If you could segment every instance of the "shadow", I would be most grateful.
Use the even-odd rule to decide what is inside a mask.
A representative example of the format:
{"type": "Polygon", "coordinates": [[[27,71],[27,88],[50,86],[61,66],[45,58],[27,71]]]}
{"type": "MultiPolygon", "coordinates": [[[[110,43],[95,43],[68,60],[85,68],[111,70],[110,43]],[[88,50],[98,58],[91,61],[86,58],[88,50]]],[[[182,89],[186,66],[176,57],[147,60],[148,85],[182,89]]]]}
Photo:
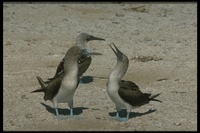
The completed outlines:
{"type": "MultiPolygon", "coordinates": [[[[129,116],[129,120],[131,118],[137,117],[148,114],[152,113],[156,111],[156,109],[152,109],[148,110],[148,111],[143,113],[135,112],[130,112],[129,116]]],[[[122,117],[126,117],[127,115],[126,109],[122,109],[121,111],[120,109],[119,116],[122,117]]],[[[112,117],[116,116],[116,112],[111,112],[108,114],[112,117]]]]}
{"type": "MultiPolygon", "coordinates": [[[[73,111],[74,115],[78,115],[82,113],[83,111],[84,110],[89,108],[81,107],[76,107],[72,109],[74,110],[73,111]]],[[[43,105],[46,109],[47,111],[55,115],[56,115],[55,109],[48,105],[43,103],[40,104],[43,105]]],[[[70,114],[70,110],[68,109],[66,109],[58,108],[58,111],[60,115],[69,115],[70,114]]],[[[67,107],[67,104],[66,105],[67,107]]]]}
{"type": "Polygon", "coordinates": [[[83,84],[85,84],[93,82],[93,77],[91,76],[83,76],[82,79],[81,79],[83,84]]]}

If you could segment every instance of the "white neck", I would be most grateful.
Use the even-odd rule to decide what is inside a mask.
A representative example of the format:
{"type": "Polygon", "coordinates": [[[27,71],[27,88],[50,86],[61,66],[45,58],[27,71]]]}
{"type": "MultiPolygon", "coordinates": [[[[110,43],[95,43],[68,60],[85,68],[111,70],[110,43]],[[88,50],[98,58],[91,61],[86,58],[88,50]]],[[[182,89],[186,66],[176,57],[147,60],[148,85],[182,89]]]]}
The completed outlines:
{"type": "Polygon", "coordinates": [[[116,67],[115,68],[111,73],[108,80],[108,84],[115,84],[120,82],[126,72],[128,68],[128,64],[124,64],[123,62],[119,62],[118,60],[116,67]]]}

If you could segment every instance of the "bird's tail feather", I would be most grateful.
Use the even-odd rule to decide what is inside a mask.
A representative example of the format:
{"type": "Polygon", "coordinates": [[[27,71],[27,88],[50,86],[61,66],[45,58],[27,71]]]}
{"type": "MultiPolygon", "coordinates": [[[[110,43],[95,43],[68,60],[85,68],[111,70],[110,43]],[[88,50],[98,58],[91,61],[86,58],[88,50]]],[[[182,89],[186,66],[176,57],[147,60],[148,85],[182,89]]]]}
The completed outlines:
{"type": "Polygon", "coordinates": [[[43,92],[47,89],[43,88],[39,88],[41,89],[38,89],[34,91],[30,92],[32,93],[39,92],[43,92]]]}
{"type": "Polygon", "coordinates": [[[43,80],[38,76],[37,77],[38,81],[42,88],[46,88],[47,86],[43,80]]]}
{"type": "Polygon", "coordinates": [[[159,94],[152,95],[148,98],[152,101],[155,101],[162,102],[162,101],[155,99],[153,98],[155,98],[161,94],[162,93],[157,93],[159,94]]]}
{"type": "Polygon", "coordinates": [[[47,85],[48,84],[44,84],[46,83],[38,76],[37,75],[37,79],[39,83],[41,86],[41,88],[31,92],[31,93],[40,92],[45,92],[47,85]]]}

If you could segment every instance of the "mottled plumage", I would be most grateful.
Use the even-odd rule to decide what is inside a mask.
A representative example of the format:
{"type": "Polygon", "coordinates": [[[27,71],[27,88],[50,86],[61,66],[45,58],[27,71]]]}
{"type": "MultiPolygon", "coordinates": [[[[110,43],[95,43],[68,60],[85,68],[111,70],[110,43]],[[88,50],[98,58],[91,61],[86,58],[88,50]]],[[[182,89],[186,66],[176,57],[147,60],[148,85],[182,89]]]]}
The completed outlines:
{"type": "Polygon", "coordinates": [[[85,50],[80,49],[80,47],[76,46],[72,46],[67,52],[63,60],[63,70],[62,75],[56,77],[49,81],[48,84],[43,81],[40,77],[37,77],[38,81],[41,86],[41,88],[31,92],[44,92],[44,101],[49,100],[52,102],[56,112],[56,118],[60,119],[67,118],[69,118],[60,116],[57,107],[58,109],[58,103],[68,103],[68,105],[70,108],[70,115],[69,117],[75,117],[73,114],[73,97],[77,88],[79,83],[78,72],[78,65],[77,60],[80,56],[93,55],[101,55],[100,53],[94,52],[89,52],[85,50]]]}
{"type": "MultiPolygon", "coordinates": [[[[77,46],[81,48],[82,50],[86,49],[88,52],[89,50],[88,46],[86,46],[87,42],[94,40],[106,40],[101,38],[95,37],[86,33],[82,33],[78,35],[76,39],[75,46],[77,46]]],[[[89,55],[85,55],[87,56],[81,56],[77,59],[78,65],[78,77],[80,78],[85,72],[89,67],[91,63],[92,59],[89,55]]],[[[53,78],[49,78],[46,82],[47,83],[56,77],[62,75],[63,71],[63,59],[62,59],[58,66],[56,70],[56,72],[53,78]]]]}

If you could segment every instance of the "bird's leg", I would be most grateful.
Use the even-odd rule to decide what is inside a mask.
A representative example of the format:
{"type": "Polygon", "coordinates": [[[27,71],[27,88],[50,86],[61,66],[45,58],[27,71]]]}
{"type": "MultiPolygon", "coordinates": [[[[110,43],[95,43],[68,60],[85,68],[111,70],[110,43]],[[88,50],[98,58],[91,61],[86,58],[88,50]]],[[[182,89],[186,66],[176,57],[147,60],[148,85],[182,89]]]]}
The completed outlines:
{"type": "Polygon", "coordinates": [[[127,117],[125,118],[121,118],[121,122],[122,120],[124,122],[129,120],[129,116],[130,112],[127,112],[127,117]]]}
{"type": "Polygon", "coordinates": [[[119,115],[119,111],[122,109],[120,107],[116,106],[116,116],[112,117],[114,120],[115,118],[115,120],[120,118],[119,115]]]}
{"type": "Polygon", "coordinates": [[[59,113],[57,108],[55,108],[56,114],[56,116],[59,116],[59,113]]]}
{"type": "Polygon", "coordinates": [[[117,110],[116,114],[116,118],[119,118],[119,110],[117,110]]]}
{"type": "Polygon", "coordinates": [[[70,108],[70,116],[73,116],[73,108],[70,108]]]}
{"type": "Polygon", "coordinates": [[[80,118],[76,115],[73,114],[73,108],[70,108],[70,116],[69,114],[68,118],[74,118],[79,120],[80,118]]]}
{"type": "Polygon", "coordinates": [[[70,116],[69,114],[68,118],[72,118],[79,119],[79,117],[78,116],[73,114],[73,98],[68,104],[70,108],[70,116]]]}
{"type": "Polygon", "coordinates": [[[111,118],[116,120],[120,119],[119,114],[120,109],[117,109],[116,114],[117,115],[111,118]]]}
{"type": "Polygon", "coordinates": [[[56,113],[56,117],[55,118],[60,120],[67,119],[67,117],[61,116],[58,111],[58,108],[55,108],[56,113]]]}
{"type": "Polygon", "coordinates": [[[121,119],[121,117],[119,117],[119,111],[121,110],[117,110],[116,115],[117,116],[113,117],[115,120],[120,121],[121,119]]]}
{"type": "Polygon", "coordinates": [[[54,118],[61,120],[66,119],[68,117],[61,116],[58,111],[58,105],[57,101],[53,99],[53,102],[52,100],[54,108],[56,113],[56,117],[54,118]]]}
{"type": "Polygon", "coordinates": [[[127,116],[126,118],[128,121],[129,117],[130,112],[127,112],[127,116]]]}
{"type": "Polygon", "coordinates": [[[83,84],[82,80],[82,76],[80,76],[79,79],[79,84],[83,84]]]}
{"type": "Polygon", "coordinates": [[[79,82],[79,84],[83,84],[82,79],[80,79],[79,82]]]}
{"type": "Polygon", "coordinates": [[[123,122],[128,121],[129,117],[129,113],[131,112],[127,112],[127,116],[128,117],[124,118],[119,117],[119,110],[117,110],[116,118],[115,116],[114,119],[120,122],[123,122]]]}

